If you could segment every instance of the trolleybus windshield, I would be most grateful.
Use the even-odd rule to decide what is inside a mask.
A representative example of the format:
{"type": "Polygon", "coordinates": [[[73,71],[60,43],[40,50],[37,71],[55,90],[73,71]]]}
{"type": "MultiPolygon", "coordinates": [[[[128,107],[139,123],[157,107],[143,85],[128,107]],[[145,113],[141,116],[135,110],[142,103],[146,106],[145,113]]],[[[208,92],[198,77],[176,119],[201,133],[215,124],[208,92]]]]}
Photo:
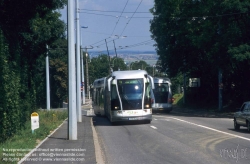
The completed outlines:
{"type": "Polygon", "coordinates": [[[155,83],[155,89],[153,90],[155,98],[155,103],[167,103],[168,101],[169,87],[168,83],[155,83]]]}
{"type": "Polygon", "coordinates": [[[118,88],[119,94],[121,97],[123,109],[124,110],[142,109],[142,101],[144,82],[143,84],[143,79],[123,79],[121,80],[117,80],[118,84],[118,88]]]}

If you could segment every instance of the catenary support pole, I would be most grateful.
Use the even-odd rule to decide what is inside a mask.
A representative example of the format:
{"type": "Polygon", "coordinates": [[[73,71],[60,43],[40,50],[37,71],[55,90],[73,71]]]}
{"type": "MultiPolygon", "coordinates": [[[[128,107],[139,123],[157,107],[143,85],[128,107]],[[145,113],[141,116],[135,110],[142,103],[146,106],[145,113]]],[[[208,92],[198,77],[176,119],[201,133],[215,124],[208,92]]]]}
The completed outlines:
{"type": "Polygon", "coordinates": [[[47,110],[50,111],[50,82],[49,75],[50,77],[49,70],[49,49],[47,44],[46,47],[47,51],[46,58],[46,96],[47,104],[46,102],[47,108],[47,110]]]}
{"type": "Polygon", "coordinates": [[[86,51],[85,50],[86,54],[86,85],[87,89],[86,87],[87,91],[87,94],[89,99],[90,99],[89,86],[89,82],[88,69],[88,57],[87,48],[85,49],[86,51]]]}
{"type": "Polygon", "coordinates": [[[76,83],[76,102],[77,120],[78,122],[82,122],[82,118],[81,105],[81,77],[80,70],[81,72],[80,63],[80,33],[79,16],[79,5],[78,1],[80,0],[75,0],[76,6],[76,10],[75,8],[76,14],[76,74],[77,78],[76,83]]]}
{"type": "Polygon", "coordinates": [[[84,67],[83,56],[83,52],[81,47],[81,66],[82,72],[81,70],[82,76],[81,75],[82,79],[82,105],[85,104],[85,91],[84,76],[84,67]]]}
{"type": "Polygon", "coordinates": [[[73,0],[68,0],[68,8],[67,13],[68,27],[67,35],[68,33],[68,101],[68,108],[69,112],[68,121],[68,139],[71,140],[77,140],[77,128],[76,109],[76,88],[75,61],[75,47],[74,43],[75,39],[74,34],[74,5],[73,0]]]}
{"type": "MultiPolygon", "coordinates": [[[[81,66],[82,72],[81,70],[82,76],[81,75],[82,79],[82,105],[85,104],[85,90],[84,75],[84,63],[83,59],[84,61],[83,53],[82,48],[83,50],[82,45],[82,33],[81,35],[80,33],[81,39],[81,46],[80,50],[81,56],[81,66]]],[[[81,29],[84,28],[88,28],[88,26],[81,26],[81,29]]],[[[81,34],[81,30],[80,31],[81,34]]]]}

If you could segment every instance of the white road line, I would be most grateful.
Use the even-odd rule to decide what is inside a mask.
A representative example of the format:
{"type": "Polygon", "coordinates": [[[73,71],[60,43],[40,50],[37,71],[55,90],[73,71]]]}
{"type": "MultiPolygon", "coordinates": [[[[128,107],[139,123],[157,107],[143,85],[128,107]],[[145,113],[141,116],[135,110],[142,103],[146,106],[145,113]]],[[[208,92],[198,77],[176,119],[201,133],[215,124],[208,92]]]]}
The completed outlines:
{"type": "Polygon", "coordinates": [[[170,118],[183,122],[193,125],[207,129],[220,133],[221,133],[232,136],[238,138],[244,139],[245,140],[250,141],[250,138],[243,137],[238,135],[233,134],[222,131],[216,129],[201,125],[197,124],[187,121],[173,117],[168,117],[166,118],[170,118]]]}
{"type": "Polygon", "coordinates": [[[157,129],[157,127],[153,126],[149,126],[152,127],[150,128],[157,129]]]}

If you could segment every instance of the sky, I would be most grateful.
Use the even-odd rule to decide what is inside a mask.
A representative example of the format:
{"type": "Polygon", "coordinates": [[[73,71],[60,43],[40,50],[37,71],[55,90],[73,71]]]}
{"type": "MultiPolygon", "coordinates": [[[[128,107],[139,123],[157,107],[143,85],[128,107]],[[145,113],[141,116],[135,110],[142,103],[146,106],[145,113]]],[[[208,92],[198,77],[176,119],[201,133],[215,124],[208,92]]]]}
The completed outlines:
{"type": "MultiPolygon", "coordinates": [[[[149,11],[154,5],[154,0],[78,0],[79,6],[79,21],[80,26],[84,26],[89,28],[80,28],[81,37],[80,38],[82,47],[89,47],[90,45],[94,47],[92,51],[95,51],[101,53],[107,53],[106,42],[107,42],[108,49],[112,52],[116,48],[117,52],[125,50],[134,51],[155,51],[154,42],[151,37],[150,26],[150,21],[153,17],[149,11]]],[[[62,15],[61,19],[67,24],[67,6],[64,9],[60,11],[62,15]]]]}

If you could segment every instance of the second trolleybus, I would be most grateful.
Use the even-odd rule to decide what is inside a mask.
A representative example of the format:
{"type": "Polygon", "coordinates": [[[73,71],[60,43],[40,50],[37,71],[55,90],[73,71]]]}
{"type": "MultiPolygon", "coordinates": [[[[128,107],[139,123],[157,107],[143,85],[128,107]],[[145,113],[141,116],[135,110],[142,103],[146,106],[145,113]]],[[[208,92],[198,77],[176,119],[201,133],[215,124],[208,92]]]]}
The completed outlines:
{"type": "Polygon", "coordinates": [[[171,82],[169,78],[155,77],[153,79],[154,83],[154,87],[153,92],[154,100],[152,106],[152,108],[154,112],[156,111],[168,112],[172,111],[173,107],[172,104],[174,100],[172,96],[171,86],[171,82]]]}
{"type": "Polygon", "coordinates": [[[95,80],[93,84],[93,92],[92,103],[94,111],[96,115],[106,115],[111,122],[127,121],[136,120],[143,120],[150,124],[152,117],[152,88],[154,88],[153,78],[147,74],[147,72],[143,70],[133,70],[129,71],[118,71],[112,72],[111,76],[98,79],[95,80]]]}

